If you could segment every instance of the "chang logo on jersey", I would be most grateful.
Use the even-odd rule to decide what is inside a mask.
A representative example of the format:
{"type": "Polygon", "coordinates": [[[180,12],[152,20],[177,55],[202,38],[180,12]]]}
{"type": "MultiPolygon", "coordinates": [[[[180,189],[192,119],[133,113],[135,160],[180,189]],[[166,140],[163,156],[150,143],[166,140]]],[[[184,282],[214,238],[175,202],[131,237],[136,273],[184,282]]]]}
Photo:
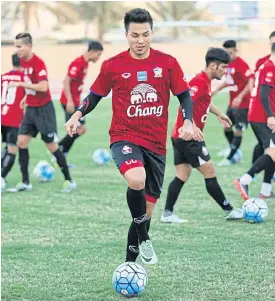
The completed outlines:
{"type": "Polygon", "coordinates": [[[145,116],[154,115],[158,117],[162,115],[163,109],[163,105],[157,105],[158,100],[157,97],[157,92],[155,88],[148,84],[139,84],[132,90],[131,95],[131,104],[127,109],[127,116],[130,117],[138,117],[145,116]],[[143,107],[142,104],[146,104],[146,107],[143,107]],[[150,104],[149,106],[147,105],[150,104]]]}

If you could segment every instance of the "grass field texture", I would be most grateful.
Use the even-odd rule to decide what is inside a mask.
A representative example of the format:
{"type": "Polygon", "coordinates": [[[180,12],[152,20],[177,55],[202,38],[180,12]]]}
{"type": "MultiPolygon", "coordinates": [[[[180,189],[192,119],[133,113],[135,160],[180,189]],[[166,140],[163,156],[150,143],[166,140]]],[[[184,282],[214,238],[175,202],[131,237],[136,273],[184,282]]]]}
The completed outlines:
{"type": "MultiPolygon", "coordinates": [[[[131,219],[125,198],[126,184],[113,163],[103,167],[96,167],[92,161],[92,153],[97,148],[109,148],[108,130],[111,114],[111,99],[103,99],[94,112],[87,116],[88,133],[76,142],[68,158],[68,162],[78,165],[71,172],[78,185],[78,189],[70,194],[60,193],[63,179],[59,170],[53,182],[44,184],[39,183],[32,177],[33,191],[15,194],[6,193],[2,194],[2,301],[111,301],[125,299],[115,293],[111,284],[112,273],[117,266],[124,261],[127,232],[131,219]]],[[[155,209],[150,232],[159,260],[159,264],[148,269],[149,283],[144,293],[139,299],[145,301],[275,301],[275,201],[268,201],[269,215],[263,224],[249,224],[243,221],[227,222],[223,219],[223,212],[206,193],[203,177],[194,170],[189,183],[184,187],[176,208],[176,214],[187,219],[188,223],[181,225],[170,225],[159,223],[164,205],[168,185],[174,174],[171,144],[168,139],[168,158],[163,193],[155,209]]],[[[243,202],[233,187],[232,181],[245,172],[250,165],[252,151],[255,144],[255,139],[250,129],[246,132],[241,149],[245,155],[241,164],[217,169],[218,179],[228,198],[237,207],[241,207],[243,202]]],[[[207,145],[214,162],[218,161],[216,153],[227,145],[222,130],[215,116],[210,116],[205,131],[207,145]]],[[[30,169],[31,173],[38,160],[49,160],[44,146],[39,138],[32,141],[30,147],[30,169]]],[[[64,135],[64,115],[59,103],[55,101],[60,137],[64,135]]],[[[7,179],[9,183],[14,185],[21,180],[17,163],[7,179]]],[[[176,98],[171,98],[169,132],[174,122],[178,102],[176,98]]],[[[215,98],[215,104],[225,110],[227,103],[227,95],[223,94],[215,98]]],[[[251,185],[251,196],[257,196],[259,192],[262,176],[259,175],[257,183],[251,185]]]]}

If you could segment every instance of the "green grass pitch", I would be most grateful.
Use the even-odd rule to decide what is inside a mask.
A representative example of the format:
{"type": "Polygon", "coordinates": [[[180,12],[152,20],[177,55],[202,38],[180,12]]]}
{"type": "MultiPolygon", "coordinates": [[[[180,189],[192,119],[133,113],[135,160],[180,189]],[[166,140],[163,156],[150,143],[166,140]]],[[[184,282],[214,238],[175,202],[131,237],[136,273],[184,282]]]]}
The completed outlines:
{"type": "MultiPolygon", "coordinates": [[[[112,288],[111,279],[114,269],[124,261],[127,232],[131,220],[125,197],[126,184],[116,168],[113,162],[104,167],[96,167],[92,161],[92,153],[97,148],[109,148],[108,130],[111,116],[111,99],[103,99],[95,111],[87,117],[88,133],[77,141],[69,156],[68,161],[78,166],[70,172],[78,185],[78,190],[66,195],[60,192],[63,178],[58,170],[53,183],[39,184],[32,176],[33,191],[15,194],[3,193],[2,198],[2,301],[104,301],[123,300],[112,288]]],[[[176,213],[190,222],[182,225],[168,225],[159,223],[164,204],[168,185],[174,174],[171,144],[168,135],[168,158],[163,193],[155,209],[150,233],[159,259],[158,266],[148,268],[149,283],[140,300],[149,301],[267,301],[275,300],[275,247],[274,224],[275,208],[274,201],[268,201],[269,215],[264,223],[251,225],[242,221],[236,222],[226,222],[223,218],[223,213],[206,192],[203,179],[198,172],[194,170],[189,183],[184,187],[176,208],[176,213]]],[[[217,169],[218,179],[228,198],[237,207],[241,207],[243,202],[232,186],[233,180],[247,170],[250,164],[252,151],[255,144],[255,139],[250,129],[246,132],[242,147],[244,159],[240,165],[217,169]]],[[[207,145],[213,160],[218,161],[216,153],[226,145],[221,128],[215,116],[210,116],[205,131],[207,145]]],[[[30,143],[30,172],[39,160],[48,159],[44,146],[39,138],[30,143]]],[[[58,102],[55,101],[60,137],[64,135],[64,115],[58,102]]],[[[170,107],[169,134],[173,125],[178,104],[177,98],[172,98],[170,107]]],[[[17,163],[8,178],[8,182],[15,185],[21,179],[17,163]]],[[[228,97],[224,94],[215,98],[215,104],[225,110],[228,97]]],[[[262,176],[251,187],[251,195],[258,196],[262,176]]]]}

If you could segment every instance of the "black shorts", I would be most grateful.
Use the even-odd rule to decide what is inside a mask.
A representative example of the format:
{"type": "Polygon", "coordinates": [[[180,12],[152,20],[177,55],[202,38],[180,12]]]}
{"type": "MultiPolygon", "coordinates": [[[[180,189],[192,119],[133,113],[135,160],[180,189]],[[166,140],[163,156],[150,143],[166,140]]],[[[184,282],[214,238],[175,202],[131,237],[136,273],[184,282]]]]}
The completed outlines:
{"type": "Polygon", "coordinates": [[[233,125],[236,129],[244,131],[247,129],[248,125],[248,109],[240,109],[229,107],[228,108],[226,114],[231,120],[233,125]]]}
{"type": "Polygon", "coordinates": [[[10,127],[2,125],[1,124],[1,128],[2,142],[7,144],[8,145],[16,146],[17,142],[18,130],[18,128],[14,127],[10,127]]]}
{"type": "Polygon", "coordinates": [[[135,167],[140,167],[144,166],[146,173],[145,192],[147,201],[155,203],[160,196],[162,189],[164,178],[165,169],[166,163],[166,156],[155,153],[147,149],[130,142],[126,141],[120,141],[112,144],[111,147],[112,155],[113,159],[121,173],[124,174],[128,170],[135,167]]]}
{"type": "Polygon", "coordinates": [[[275,133],[272,133],[271,129],[264,123],[250,123],[254,133],[258,141],[263,147],[265,149],[266,149],[270,147],[275,147],[275,133]]]}
{"type": "Polygon", "coordinates": [[[27,107],[23,120],[19,129],[19,135],[26,135],[36,137],[40,131],[42,140],[46,143],[58,142],[57,130],[55,110],[52,101],[43,106],[39,107],[27,107]]]}
{"type": "Polygon", "coordinates": [[[190,164],[193,168],[197,168],[209,161],[211,160],[210,154],[209,154],[204,141],[200,142],[192,140],[190,141],[185,141],[179,138],[172,138],[172,142],[174,153],[174,165],[176,166],[182,164],[190,164]]]}
{"type": "MultiPolygon", "coordinates": [[[[62,104],[62,108],[64,109],[65,115],[65,120],[66,122],[70,119],[73,114],[74,113],[68,113],[66,110],[66,105],[62,104]]],[[[79,120],[80,125],[84,125],[85,123],[85,117],[83,117],[80,119],[79,120]]],[[[75,107],[75,111],[77,108],[79,107],[75,107]]]]}

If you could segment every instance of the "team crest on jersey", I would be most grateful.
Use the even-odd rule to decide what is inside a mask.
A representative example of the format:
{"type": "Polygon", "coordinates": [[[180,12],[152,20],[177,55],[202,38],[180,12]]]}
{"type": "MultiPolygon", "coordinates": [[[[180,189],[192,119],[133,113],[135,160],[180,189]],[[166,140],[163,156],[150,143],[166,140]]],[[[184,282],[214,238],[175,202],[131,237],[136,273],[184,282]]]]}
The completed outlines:
{"type": "Polygon", "coordinates": [[[198,89],[198,87],[196,86],[192,86],[190,89],[190,95],[193,96],[197,93],[198,89]]]}
{"type": "Polygon", "coordinates": [[[123,73],[122,76],[123,78],[128,79],[131,75],[131,73],[123,73]]]}
{"type": "Polygon", "coordinates": [[[154,73],[154,78],[161,78],[162,76],[162,68],[158,67],[157,67],[153,69],[154,73]]]}
{"type": "Polygon", "coordinates": [[[137,80],[140,81],[147,81],[147,71],[138,71],[137,74],[137,80]]]}
{"type": "Polygon", "coordinates": [[[124,145],[121,152],[123,153],[121,154],[125,154],[124,155],[132,153],[132,147],[128,146],[129,145],[124,145]]]}

